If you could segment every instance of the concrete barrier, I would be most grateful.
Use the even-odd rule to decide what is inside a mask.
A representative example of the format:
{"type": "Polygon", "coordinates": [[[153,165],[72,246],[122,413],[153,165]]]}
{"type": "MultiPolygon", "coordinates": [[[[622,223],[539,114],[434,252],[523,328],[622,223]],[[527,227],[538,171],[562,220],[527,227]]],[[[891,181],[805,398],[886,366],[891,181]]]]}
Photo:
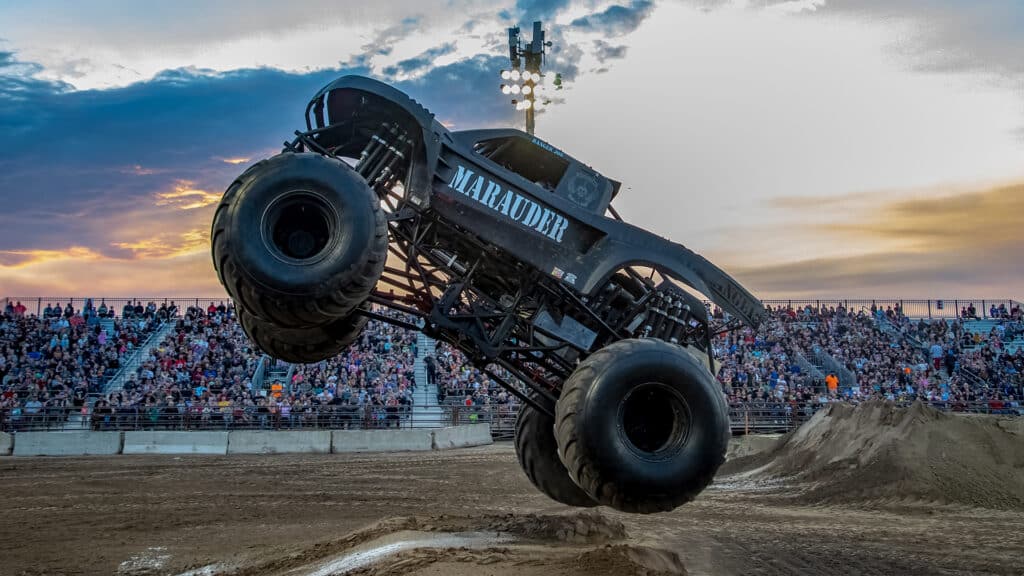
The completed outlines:
{"type": "Polygon", "coordinates": [[[332,433],[326,430],[318,431],[231,431],[228,438],[227,453],[232,454],[300,453],[331,453],[332,433]]]}
{"type": "Polygon", "coordinates": [[[428,451],[432,449],[433,439],[430,430],[407,429],[395,430],[336,430],[332,432],[332,452],[337,453],[378,451],[382,452],[393,451],[428,451]]]}
{"type": "Polygon", "coordinates": [[[91,455],[110,455],[119,454],[121,450],[123,437],[121,432],[94,432],[82,431],[78,432],[19,432],[14,439],[14,456],[68,456],[91,455]]]}
{"type": "Polygon", "coordinates": [[[228,432],[224,431],[137,431],[124,433],[123,454],[206,454],[223,455],[227,454],[228,440],[228,432]]]}
{"type": "Polygon", "coordinates": [[[13,437],[9,434],[4,432],[0,432],[0,456],[6,456],[11,454],[13,447],[13,437]]]}
{"type": "Polygon", "coordinates": [[[442,428],[434,430],[432,447],[436,450],[440,450],[493,444],[490,425],[485,423],[442,428]]]}

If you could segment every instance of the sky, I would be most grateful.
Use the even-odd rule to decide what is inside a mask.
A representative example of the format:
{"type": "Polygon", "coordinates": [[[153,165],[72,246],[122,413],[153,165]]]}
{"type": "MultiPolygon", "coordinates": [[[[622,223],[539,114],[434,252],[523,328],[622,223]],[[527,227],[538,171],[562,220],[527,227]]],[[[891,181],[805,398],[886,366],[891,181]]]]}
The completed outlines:
{"type": "Polygon", "coordinates": [[[342,74],[362,74],[391,83],[423,103],[452,129],[523,125],[523,117],[498,90],[498,72],[507,62],[506,27],[544,19],[552,45],[545,70],[562,73],[566,87],[538,118],[536,134],[624,184],[615,206],[628,220],[704,254],[762,298],[1024,298],[1024,3],[1017,0],[404,0],[393,1],[307,0],[299,4],[269,1],[181,0],[171,3],[108,0],[36,0],[0,3],[0,296],[216,296],[222,294],[209,255],[209,225],[220,194],[247,165],[275,153],[303,120],[304,105],[319,88],[342,74]]]}

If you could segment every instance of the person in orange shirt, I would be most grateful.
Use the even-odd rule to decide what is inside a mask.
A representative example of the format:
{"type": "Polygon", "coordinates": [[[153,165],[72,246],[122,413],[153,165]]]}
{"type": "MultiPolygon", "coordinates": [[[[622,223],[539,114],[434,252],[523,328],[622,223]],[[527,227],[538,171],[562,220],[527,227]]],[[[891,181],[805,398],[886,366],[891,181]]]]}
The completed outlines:
{"type": "Polygon", "coordinates": [[[825,380],[827,388],[830,393],[834,393],[837,391],[839,382],[837,377],[831,373],[826,376],[825,380]]]}
{"type": "Polygon", "coordinates": [[[283,388],[282,384],[276,380],[271,384],[271,393],[274,398],[278,399],[282,396],[283,388]]]}

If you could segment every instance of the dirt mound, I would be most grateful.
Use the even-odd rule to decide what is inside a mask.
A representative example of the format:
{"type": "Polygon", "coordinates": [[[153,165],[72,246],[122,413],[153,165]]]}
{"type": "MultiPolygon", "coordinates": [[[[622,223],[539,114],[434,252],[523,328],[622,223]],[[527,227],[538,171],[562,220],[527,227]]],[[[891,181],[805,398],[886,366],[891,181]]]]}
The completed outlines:
{"type": "MultiPolygon", "coordinates": [[[[438,567],[449,566],[439,574],[474,573],[471,567],[489,566],[496,563],[527,566],[536,560],[539,566],[549,567],[551,562],[573,564],[572,558],[598,554],[597,558],[617,558],[616,562],[633,567],[613,573],[645,575],[686,573],[671,570],[682,562],[672,553],[649,548],[617,544],[627,539],[628,535],[622,523],[593,510],[560,514],[484,514],[474,517],[450,515],[392,518],[383,520],[339,538],[320,542],[255,565],[234,567],[234,576],[274,574],[293,576],[339,574],[354,575],[403,574],[432,574],[438,567]],[[457,570],[448,565],[463,566],[457,570]]],[[[532,576],[530,571],[510,570],[508,576],[532,576]]],[[[586,573],[561,571],[564,575],[586,573]]]]}
{"type": "Polygon", "coordinates": [[[749,434],[747,435],[733,437],[728,444],[726,459],[733,460],[758,454],[771,450],[777,445],[779,440],[783,436],[780,434],[749,434]]]}
{"type": "Polygon", "coordinates": [[[688,573],[676,552],[633,545],[609,545],[573,553],[572,549],[503,547],[477,550],[464,548],[454,549],[418,549],[392,556],[370,566],[347,572],[344,576],[477,576],[484,573],[493,576],[549,576],[554,573],[563,576],[588,576],[601,575],[630,576],[684,576],[688,573]]]}
{"type": "Polygon", "coordinates": [[[489,529],[499,532],[513,534],[527,539],[581,544],[586,543],[603,543],[625,539],[627,535],[624,525],[620,522],[609,518],[595,511],[586,511],[560,515],[510,514],[500,517],[488,517],[484,525],[489,529]]]}
{"type": "Polygon", "coordinates": [[[812,503],[832,503],[917,500],[1003,509],[1024,509],[1024,427],[1018,422],[987,416],[974,416],[943,413],[918,402],[905,409],[884,401],[873,401],[858,405],[836,404],[820,411],[807,423],[782,438],[774,449],[765,453],[735,460],[722,468],[725,473],[741,473],[752,478],[790,478],[808,482],[808,487],[799,497],[812,503]]]}

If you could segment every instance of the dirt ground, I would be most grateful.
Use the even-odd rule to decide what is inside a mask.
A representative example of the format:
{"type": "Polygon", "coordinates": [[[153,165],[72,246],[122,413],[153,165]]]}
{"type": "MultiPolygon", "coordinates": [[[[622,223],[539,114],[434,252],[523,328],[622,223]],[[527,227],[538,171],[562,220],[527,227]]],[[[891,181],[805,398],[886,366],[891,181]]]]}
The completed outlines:
{"type": "Polygon", "coordinates": [[[666,515],[631,516],[604,509],[583,513],[555,504],[534,490],[519,469],[510,443],[448,452],[353,455],[298,455],[209,457],[133,456],[46,459],[0,458],[0,573],[7,575],[100,574],[106,575],[333,574],[442,576],[477,575],[502,576],[583,576],[647,574],[764,575],[775,574],[964,574],[1024,574],[1024,516],[1019,509],[995,510],[959,505],[890,500],[883,503],[801,504],[790,496],[795,488],[783,482],[753,482],[743,473],[722,477],[694,502],[666,515]]]}

